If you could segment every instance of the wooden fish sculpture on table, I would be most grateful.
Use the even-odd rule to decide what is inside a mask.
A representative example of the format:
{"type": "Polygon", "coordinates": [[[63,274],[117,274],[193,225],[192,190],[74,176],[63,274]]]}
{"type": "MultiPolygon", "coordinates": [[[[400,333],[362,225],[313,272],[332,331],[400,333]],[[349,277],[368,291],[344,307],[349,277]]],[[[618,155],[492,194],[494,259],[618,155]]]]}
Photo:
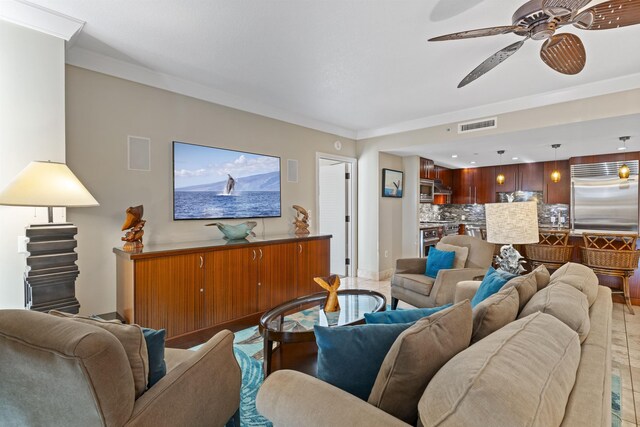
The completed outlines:
{"type": "Polygon", "coordinates": [[[340,311],[340,307],[339,302],[337,291],[340,286],[340,279],[338,275],[332,275],[328,277],[317,277],[313,280],[323,288],[328,291],[328,295],[325,304],[324,309],[325,313],[330,312],[335,312],[340,311]]]}
{"type": "Polygon", "coordinates": [[[257,222],[253,221],[248,221],[237,225],[233,225],[220,223],[212,223],[204,225],[206,226],[217,226],[219,230],[223,233],[226,239],[230,240],[234,240],[245,239],[249,235],[254,237],[257,235],[251,230],[257,226],[257,222]]]}
{"type": "Polygon", "coordinates": [[[126,216],[125,221],[122,227],[122,231],[130,230],[125,233],[125,236],[120,239],[126,242],[123,246],[123,250],[128,251],[132,251],[143,247],[142,238],[144,234],[143,228],[146,222],[146,221],[142,219],[144,208],[143,210],[143,205],[133,207],[129,207],[126,211],[126,216]]]}

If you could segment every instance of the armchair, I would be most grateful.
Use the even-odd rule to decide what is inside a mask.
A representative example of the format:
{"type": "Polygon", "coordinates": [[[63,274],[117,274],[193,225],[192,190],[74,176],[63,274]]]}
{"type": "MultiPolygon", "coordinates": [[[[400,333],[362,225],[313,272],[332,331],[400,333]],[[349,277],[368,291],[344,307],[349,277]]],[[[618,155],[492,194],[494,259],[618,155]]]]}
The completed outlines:
{"type": "Polygon", "coordinates": [[[396,309],[399,299],[420,308],[441,306],[453,302],[457,282],[471,280],[477,276],[484,275],[492,262],[495,245],[474,237],[463,235],[450,235],[442,238],[440,242],[470,249],[464,268],[458,269],[440,270],[435,279],[424,275],[426,267],[427,258],[417,258],[397,259],[396,268],[391,280],[391,303],[392,309],[396,309]]]}
{"type": "Polygon", "coordinates": [[[136,400],[132,372],[124,348],[114,335],[98,327],[38,312],[25,310],[0,310],[0,377],[3,383],[0,389],[0,419],[12,425],[124,426],[181,425],[197,426],[202,425],[222,426],[238,411],[240,396],[241,372],[233,353],[233,334],[225,330],[214,336],[197,351],[166,349],[167,375],[136,400]]]}

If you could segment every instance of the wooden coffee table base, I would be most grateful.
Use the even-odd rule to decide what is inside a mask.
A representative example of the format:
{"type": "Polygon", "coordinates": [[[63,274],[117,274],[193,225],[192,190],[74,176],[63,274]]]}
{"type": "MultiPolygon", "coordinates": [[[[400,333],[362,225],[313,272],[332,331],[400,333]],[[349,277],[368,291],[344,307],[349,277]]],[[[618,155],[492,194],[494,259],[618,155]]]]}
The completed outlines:
{"type": "Polygon", "coordinates": [[[270,359],[265,358],[264,369],[265,367],[265,377],[274,371],[282,369],[289,369],[299,371],[315,377],[317,376],[317,346],[315,342],[302,342],[298,343],[287,343],[283,345],[278,345],[272,352],[269,365],[265,362],[270,359]]]}

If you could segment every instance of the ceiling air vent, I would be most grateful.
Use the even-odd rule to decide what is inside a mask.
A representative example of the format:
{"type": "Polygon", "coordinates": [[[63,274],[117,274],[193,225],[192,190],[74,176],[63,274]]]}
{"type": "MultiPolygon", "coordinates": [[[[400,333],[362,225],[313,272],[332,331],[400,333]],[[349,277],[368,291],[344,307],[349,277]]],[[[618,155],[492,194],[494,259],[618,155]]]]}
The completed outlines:
{"type": "Polygon", "coordinates": [[[460,134],[464,133],[497,128],[497,116],[492,118],[488,118],[464,123],[458,123],[458,133],[460,134]]]}

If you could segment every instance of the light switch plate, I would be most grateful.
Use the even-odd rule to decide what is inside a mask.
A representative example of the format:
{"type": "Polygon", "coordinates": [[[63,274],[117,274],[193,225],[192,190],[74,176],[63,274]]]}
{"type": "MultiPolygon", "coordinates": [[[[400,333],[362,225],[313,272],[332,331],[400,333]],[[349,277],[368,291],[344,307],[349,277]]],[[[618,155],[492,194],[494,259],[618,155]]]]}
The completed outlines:
{"type": "Polygon", "coordinates": [[[28,254],[27,248],[27,244],[30,240],[25,236],[18,236],[17,240],[18,244],[18,253],[24,254],[28,254]]]}

